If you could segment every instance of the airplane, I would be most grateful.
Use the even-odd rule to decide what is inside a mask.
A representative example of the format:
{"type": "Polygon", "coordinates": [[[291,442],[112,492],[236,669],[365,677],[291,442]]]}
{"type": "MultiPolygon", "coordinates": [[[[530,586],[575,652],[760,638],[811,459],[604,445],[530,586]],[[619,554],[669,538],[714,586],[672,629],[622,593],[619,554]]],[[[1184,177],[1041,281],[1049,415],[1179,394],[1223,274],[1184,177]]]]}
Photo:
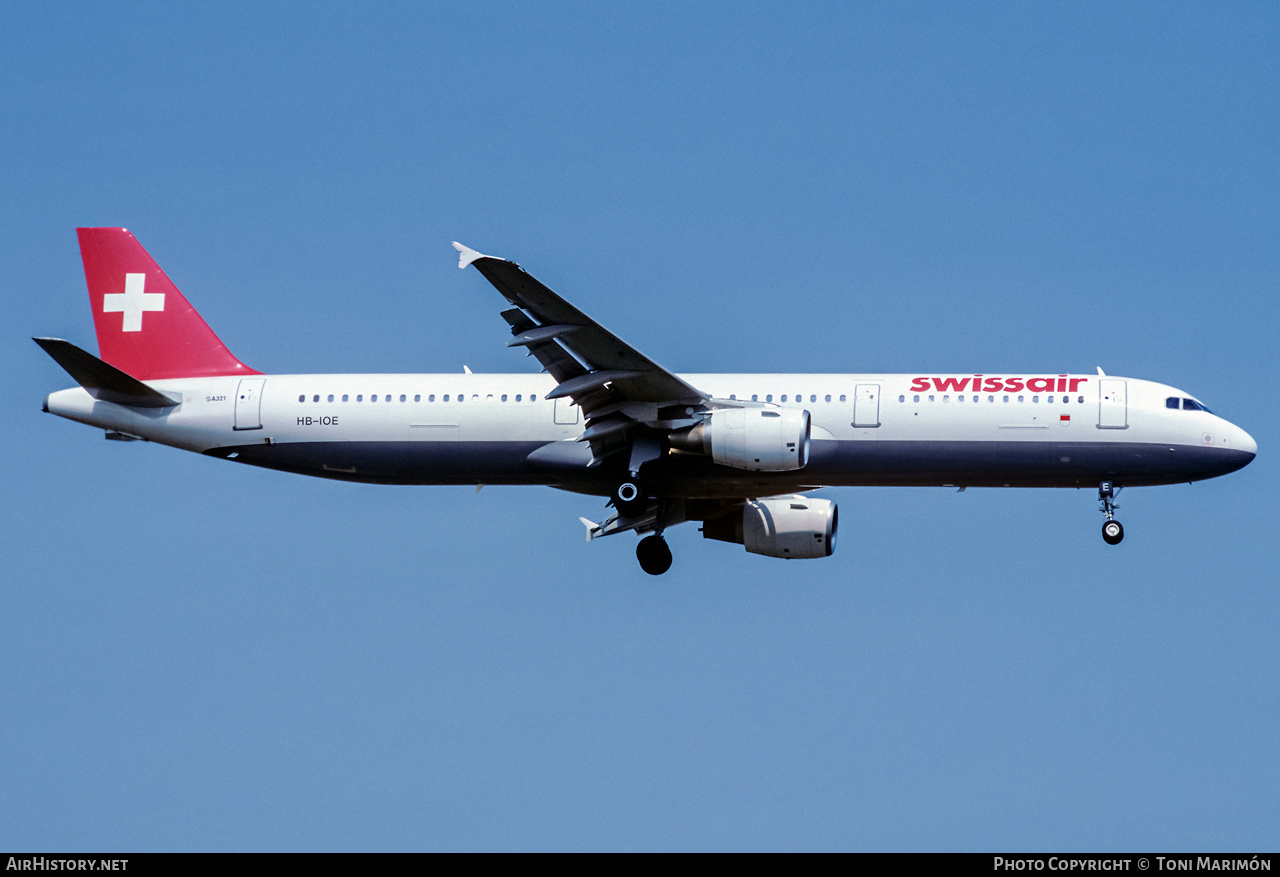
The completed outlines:
{"type": "Polygon", "coordinates": [[[673,561],[663,531],[686,521],[701,522],[704,538],[742,545],[753,554],[790,559],[827,557],[835,550],[839,514],[835,501],[804,495],[807,490],[843,486],[1049,487],[1098,489],[1104,541],[1114,546],[1124,538],[1115,500],[1122,487],[1192,482],[1234,472],[1254,460],[1255,439],[1180,389],[1146,380],[1098,374],[675,374],[651,360],[511,262],[454,243],[462,270],[473,265],[509,303],[501,313],[512,335],[506,345],[536,358],[542,373],[462,374],[263,374],[245,365],[230,352],[131,233],[124,228],[80,228],[78,232],[100,357],[57,338],[34,339],[78,384],[46,397],[43,411],[105,430],[107,440],[155,442],[238,463],[345,481],[386,484],[544,485],[608,499],[604,521],[584,519],[587,540],[634,531],[640,567],[652,576],[666,573],[673,561]]]}

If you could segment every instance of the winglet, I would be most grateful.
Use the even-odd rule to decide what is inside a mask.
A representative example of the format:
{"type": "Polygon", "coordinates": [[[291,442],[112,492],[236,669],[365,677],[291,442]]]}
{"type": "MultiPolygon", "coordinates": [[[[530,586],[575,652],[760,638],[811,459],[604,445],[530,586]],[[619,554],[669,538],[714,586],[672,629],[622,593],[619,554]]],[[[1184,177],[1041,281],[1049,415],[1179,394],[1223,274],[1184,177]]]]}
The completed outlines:
{"type": "Polygon", "coordinates": [[[460,253],[459,263],[458,268],[464,269],[477,260],[484,258],[494,258],[485,255],[458,242],[454,241],[451,245],[460,253]]]}

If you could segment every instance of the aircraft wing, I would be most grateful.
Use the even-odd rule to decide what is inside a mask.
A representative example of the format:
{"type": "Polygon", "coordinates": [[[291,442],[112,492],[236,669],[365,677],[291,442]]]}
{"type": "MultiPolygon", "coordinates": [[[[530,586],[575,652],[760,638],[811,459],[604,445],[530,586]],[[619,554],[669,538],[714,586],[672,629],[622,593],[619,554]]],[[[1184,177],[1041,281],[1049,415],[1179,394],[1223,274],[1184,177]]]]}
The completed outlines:
{"type": "Polygon", "coordinates": [[[504,312],[515,336],[508,346],[527,346],[560,384],[555,394],[574,398],[584,410],[594,391],[608,384],[627,400],[661,406],[707,403],[708,397],[600,325],[511,261],[481,254],[456,242],[452,245],[460,252],[460,269],[473,264],[527,319],[504,312]],[[581,363],[575,370],[569,360],[581,363]],[[560,352],[572,354],[567,360],[560,352]]]}
{"type": "Polygon", "coordinates": [[[675,407],[699,407],[711,404],[711,398],[647,357],[538,281],[514,262],[485,255],[454,241],[460,255],[459,268],[473,265],[514,306],[502,313],[513,334],[509,347],[526,347],[559,384],[547,398],[571,397],[588,418],[583,440],[590,441],[595,460],[631,444],[640,425],[686,418],[685,412],[661,411],[675,407]]]}

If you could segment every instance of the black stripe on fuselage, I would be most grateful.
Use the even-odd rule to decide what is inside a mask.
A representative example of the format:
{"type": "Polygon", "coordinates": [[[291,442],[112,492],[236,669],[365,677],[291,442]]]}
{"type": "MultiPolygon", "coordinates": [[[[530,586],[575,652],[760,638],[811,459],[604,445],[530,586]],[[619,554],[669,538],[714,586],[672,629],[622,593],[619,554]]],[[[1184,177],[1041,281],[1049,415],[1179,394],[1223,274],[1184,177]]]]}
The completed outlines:
{"type": "MultiPolygon", "coordinates": [[[[1117,442],[812,441],[809,464],[802,470],[779,473],[754,473],[713,464],[705,457],[677,453],[646,464],[641,475],[655,495],[694,497],[760,496],[829,486],[935,486],[1088,487],[1107,479],[1128,487],[1189,482],[1226,474],[1247,465],[1255,455],[1223,448],[1117,442]]],[[[543,453],[530,462],[529,455],[547,445],[542,442],[314,442],[258,444],[218,448],[204,453],[271,469],[356,482],[413,485],[485,484],[548,485],[583,493],[607,495],[622,474],[623,455],[589,469],[590,451],[586,443],[553,443],[560,452],[550,464],[543,453]]]]}

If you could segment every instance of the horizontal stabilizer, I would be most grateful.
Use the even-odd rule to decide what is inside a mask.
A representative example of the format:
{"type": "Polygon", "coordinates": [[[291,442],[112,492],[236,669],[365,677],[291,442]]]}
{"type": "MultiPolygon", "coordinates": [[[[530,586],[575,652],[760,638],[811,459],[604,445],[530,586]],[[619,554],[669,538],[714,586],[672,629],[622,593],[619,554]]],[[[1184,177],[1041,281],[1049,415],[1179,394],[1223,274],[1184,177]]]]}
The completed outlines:
{"type": "Polygon", "coordinates": [[[176,401],[87,352],[64,340],[51,338],[33,338],[35,342],[39,345],[81,386],[95,399],[122,405],[141,408],[167,408],[179,405],[176,401]]]}

